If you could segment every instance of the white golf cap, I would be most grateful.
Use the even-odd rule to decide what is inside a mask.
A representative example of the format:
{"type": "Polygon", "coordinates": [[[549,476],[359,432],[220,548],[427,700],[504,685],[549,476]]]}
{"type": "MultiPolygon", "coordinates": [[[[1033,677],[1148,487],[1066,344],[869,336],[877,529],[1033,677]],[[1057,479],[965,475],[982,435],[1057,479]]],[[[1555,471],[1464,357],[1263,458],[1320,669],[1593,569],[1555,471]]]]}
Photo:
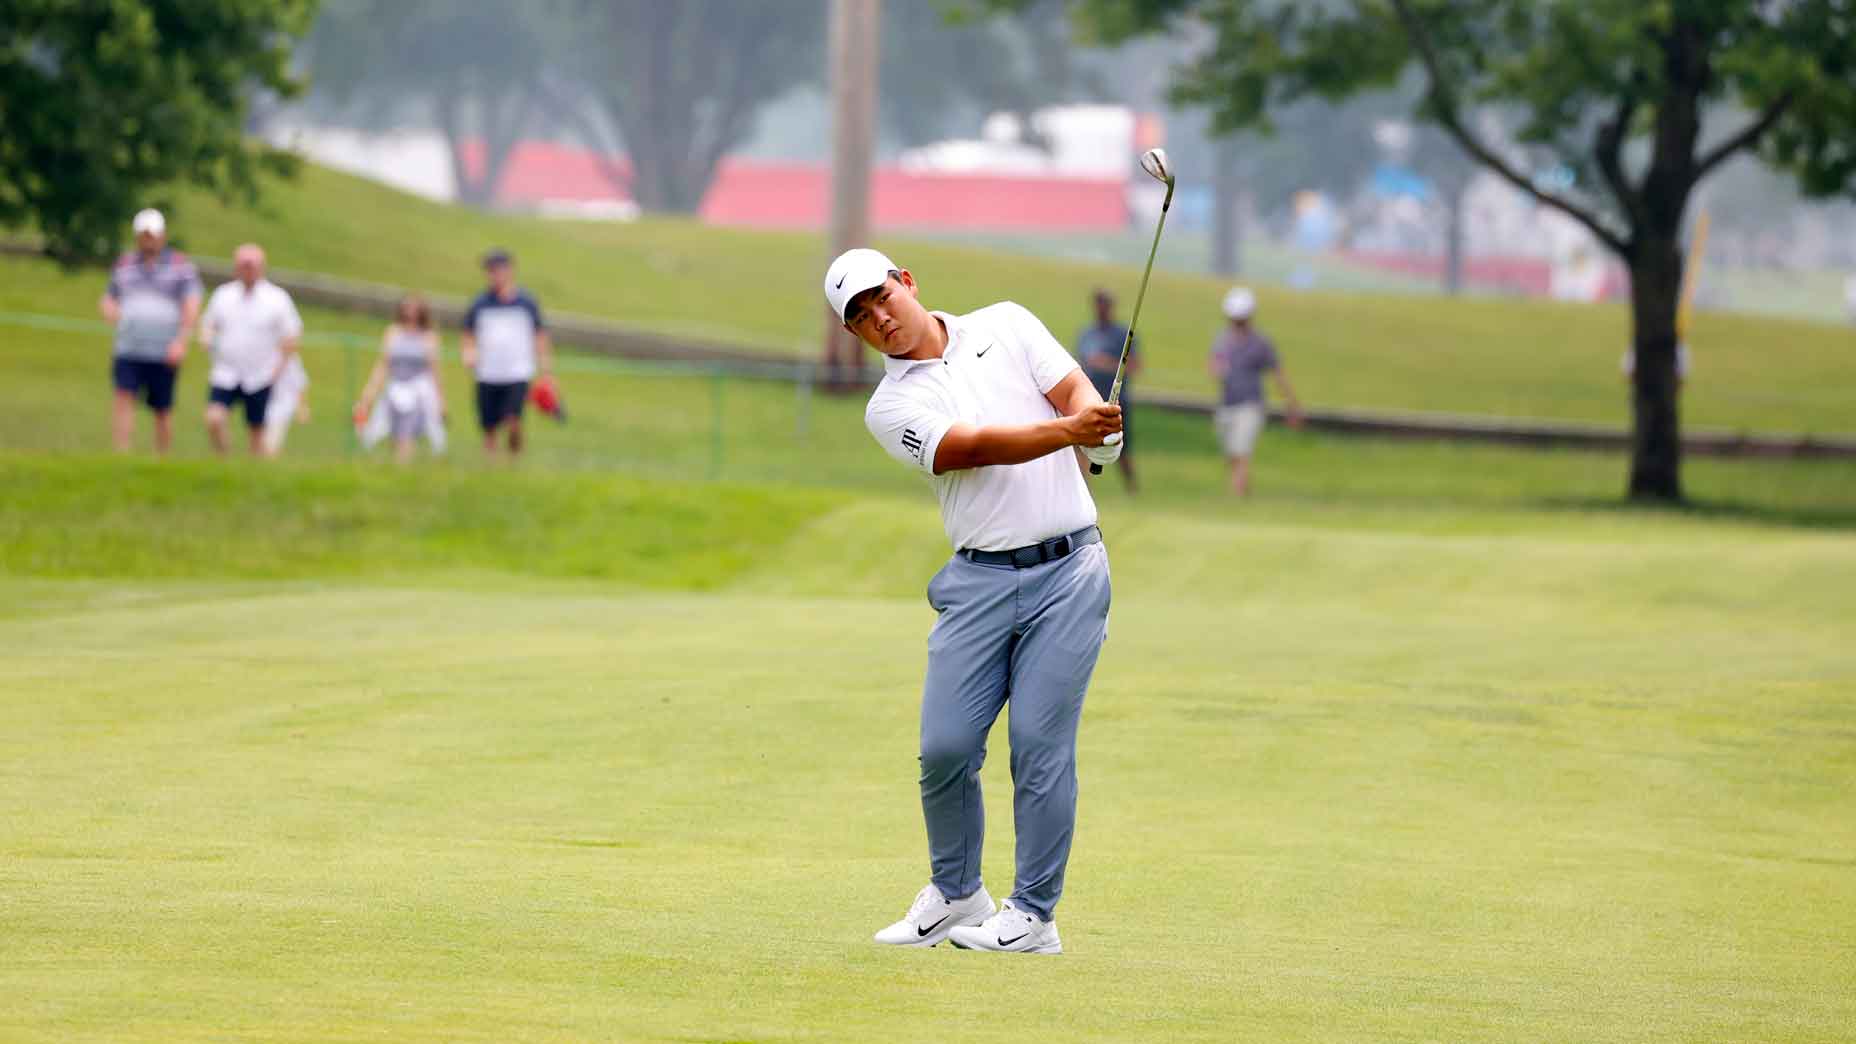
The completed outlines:
{"type": "Polygon", "coordinates": [[[823,289],[831,306],[842,322],[849,302],[859,293],[883,285],[892,271],[901,271],[900,267],[881,252],[868,248],[856,248],[844,252],[830,264],[824,277],[823,289]]]}
{"type": "Polygon", "coordinates": [[[132,228],[135,234],[147,233],[162,236],[165,232],[165,220],[162,214],[157,209],[148,208],[140,211],[133,217],[132,228]]]}
{"type": "Polygon", "coordinates": [[[1250,319],[1256,310],[1256,301],[1254,293],[1248,287],[1234,287],[1223,297],[1222,308],[1225,317],[1234,320],[1250,319]]]}

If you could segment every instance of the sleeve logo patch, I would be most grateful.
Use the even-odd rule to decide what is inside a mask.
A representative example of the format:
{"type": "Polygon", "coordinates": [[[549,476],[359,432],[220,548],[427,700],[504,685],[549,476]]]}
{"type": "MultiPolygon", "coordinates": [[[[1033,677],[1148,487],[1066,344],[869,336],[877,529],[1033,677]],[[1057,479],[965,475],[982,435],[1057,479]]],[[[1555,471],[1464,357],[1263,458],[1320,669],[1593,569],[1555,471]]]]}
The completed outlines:
{"type": "Polygon", "coordinates": [[[922,458],[923,442],[920,436],[912,429],[905,429],[901,437],[901,445],[919,462],[922,458]]]}

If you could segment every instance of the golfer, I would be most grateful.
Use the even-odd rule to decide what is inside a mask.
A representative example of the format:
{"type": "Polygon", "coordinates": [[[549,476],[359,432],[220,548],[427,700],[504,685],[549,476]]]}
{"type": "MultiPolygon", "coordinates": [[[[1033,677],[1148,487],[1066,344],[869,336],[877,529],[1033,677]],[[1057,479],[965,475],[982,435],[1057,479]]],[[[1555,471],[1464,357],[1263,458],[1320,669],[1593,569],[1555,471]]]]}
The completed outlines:
{"type": "MultiPolygon", "coordinates": [[[[1128,336],[1128,328],[1115,320],[1115,298],[1105,289],[1098,289],[1091,295],[1095,322],[1078,333],[1075,350],[1084,372],[1101,397],[1106,400],[1112,391],[1124,342],[1128,336]]],[[[1141,368],[1138,336],[1127,343],[1128,351],[1119,404],[1122,408],[1123,451],[1119,463],[1125,486],[1131,495],[1137,487],[1132,457],[1127,451],[1126,443],[1131,434],[1132,422],[1131,395],[1133,380],[1141,368]]]]}
{"type": "Polygon", "coordinates": [[[1222,310],[1229,323],[1212,343],[1208,367],[1212,377],[1220,383],[1221,404],[1214,418],[1223,452],[1228,461],[1231,491],[1240,497],[1248,494],[1250,485],[1250,463],[1254,447],[1267,419],[1263,376],[1272,374],[1284,398],[1288,421],[1293,428],[1302,426],[1302,411],[1272,342],[1254,328],[1255,296],[1249,288],[1235,287],[1223,299],[1222,310]]]}
{"type": "Polygon", "coordinates": [[[1037,318],[1016,303],[1001,302],[961,316],[925,309],[913,275],[873,249],[854,249],[835,259],[824,276],[825,297],[846,328],[885,356],[885,375],[866,407],[866,426],[888,454],[931,480],[955,554],[928,584],[928,600],[939,616],[931,632],[921,711],[920,791],[928,838],[931,878],[901,920],[874,935],[877,943],[931,947],[946,938],[962,948],[1060,954],[1054,910],[1061,896],[1077,807],[1076,742],[1084,695],[1106,632],[1110,585],[1107,556],[1075,446],[1092,462],[1111,465],[1121,452],[1119,407],[1105,404],[1077,364],[1037,318]],[[989,730],[1009,698],[1017,877],[1011,896],[997,910],[980,877],[984,825],[979,776],[989,730]]]}
{"type": "Polygon", "coordinates": [[[495,455],[498,432],[505,432],[508,452],[513,457],[523,449],[522,413],[538,368],[544,377],[552,374],[552,347],[537,299],[515,284],[513,257],[502,249],[492,249],[481,261],[488,286],[472,303],[466,315],[461,341],[461,361],[476,374],[477,408],[485,453],[495,455]]]}
{"type": "Polygon", "coordinates": [[[132,218],[136,249],[122,255],[115,265],[98,310],[114,328],[112,368],[112,435],[115,448],[125,452],[132,447],[136,399],[142,399],[154,415],[154,442],[157,453],[166,453],[172,442],[171,414],[175,379],[201,310],[202,285],[196,267],[185,255],[168,248],[164,216],[155,209],[143,209],[132,218]]]}
{"type": "Polygon", "coordinates": [[[249,242],[236,248],[234,255],[235,280],[217,287],[207,303],[200,336],[212,355],[205,423],[212,447],[223,455],[227,450],[227,421],[231,409],[243,407],[251,454],[270,457],[277,452],[265,438],[267,415],[274,387],[281,381],[297,351],[304,326],[290,294],[264,277],[266,261],[262,248],[249,242]]]}

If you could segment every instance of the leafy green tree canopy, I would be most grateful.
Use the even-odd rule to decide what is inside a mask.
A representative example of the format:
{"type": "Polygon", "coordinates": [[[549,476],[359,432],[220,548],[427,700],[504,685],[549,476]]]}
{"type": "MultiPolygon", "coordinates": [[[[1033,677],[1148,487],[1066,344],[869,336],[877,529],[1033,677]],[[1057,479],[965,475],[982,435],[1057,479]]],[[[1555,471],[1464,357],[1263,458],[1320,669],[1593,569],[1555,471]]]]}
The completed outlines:
{"type": "Polygon", "coordinates": [[[1110,41],[1195,21],[1210,43],[1178,76],[1177,95],[1211,106],[1222,129],[1266,125],[1279,107],[1312,96],[1334,99],[1395,85],[1410,72],[1423,82],[1417,114],[1441,128],[1475,161],[1542,203],[1573,217],[1630,268],[1637,363],[1633,372],[1634,449],[1629,489],[1635,498],[1680,499],[1675,360],[1684,217],[1695,186],[1735,154],[1752,153],[1793,177],[1808,196],[1856,193],[1856,1],[1839,0],[1077,0],[1088,30],[1110,41]],[[1479,106],[1498,107],[1513,120],[1513,144],[1489,139],[1474,117],[1479,106]],[[1707,117],[1718,112],[1739,112],[1738,122],[1707,117]]]}
{"type": "Polygon", "coordinates": [[[0,226],[36,229],[52,253],[67,258],[103,256],[124,238],[128,218],[166,184],[182,179],[223,192],[254,193],[258,169],[288,169],[289,157],[248,143],[243,135],[250,98],[262,90],[290,97],[300,88],[290,71],[291,51],[313,18],[315,0],[7,0],[0,40],[0,226]]]}

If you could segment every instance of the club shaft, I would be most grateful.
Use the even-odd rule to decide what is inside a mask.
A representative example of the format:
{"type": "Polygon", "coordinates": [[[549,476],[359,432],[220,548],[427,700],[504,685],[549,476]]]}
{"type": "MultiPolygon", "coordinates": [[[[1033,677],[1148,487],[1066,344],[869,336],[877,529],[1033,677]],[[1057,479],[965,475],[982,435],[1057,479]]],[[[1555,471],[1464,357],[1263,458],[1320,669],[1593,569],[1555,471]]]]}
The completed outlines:
{"type": "MultiPolygon", "coordinates": [[[[1169,183],[1132,312],[1109,396],[1107,402],[1112,405],[1119,403],[1128,359],[1161,236],[1172,199],[1174,186],[1169,183]]],[[[1091,474],[1099,474],[1103,471],[1100,465],[1090,464],[1091,474]]]]}
{"type": "Polygon", "coordinates": [[[1117,369],[1108,400],[1110,404],[1118,404],[1125,375],[1126,366],[1157,252],[1158,246],[1170,206],[1172,191],[1170,185],[1158,221],[1122,348],[1117,369]]]}

